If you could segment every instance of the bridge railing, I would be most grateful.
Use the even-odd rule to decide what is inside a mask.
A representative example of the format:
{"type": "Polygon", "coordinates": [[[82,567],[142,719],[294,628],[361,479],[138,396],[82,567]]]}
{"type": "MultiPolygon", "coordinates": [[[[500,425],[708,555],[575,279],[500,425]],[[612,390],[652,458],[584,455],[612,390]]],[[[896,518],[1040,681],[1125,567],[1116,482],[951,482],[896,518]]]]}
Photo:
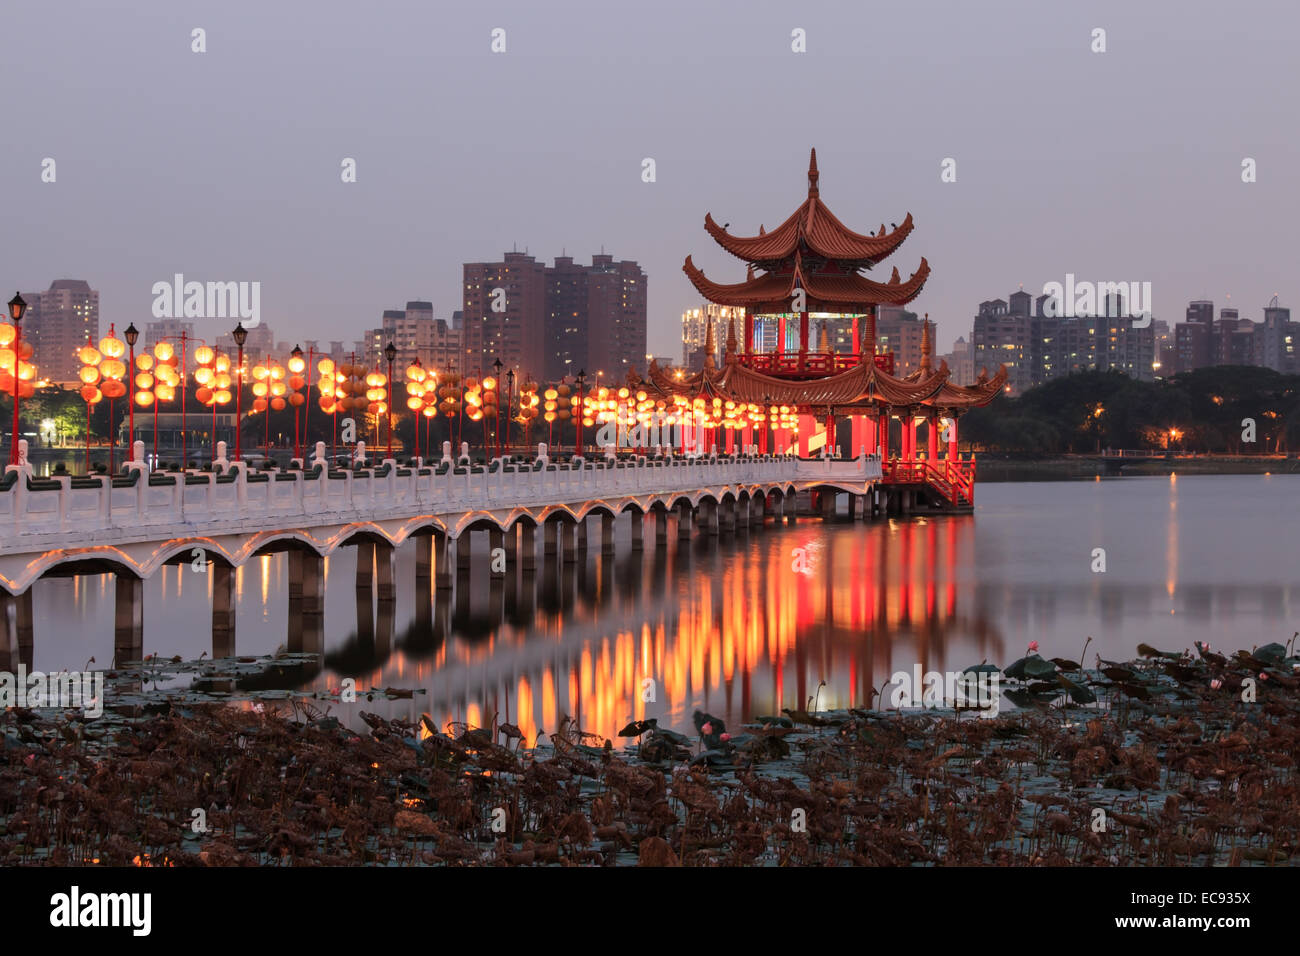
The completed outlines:
{"type": "Polygon", "coordinates": [[[122,528],[303,516],[319,518],[390,516],[402,513],[447,512],[585,501],[634,495],[685,492],[718,485],[786,481],[877,481],[882,475],[880,458],[865,455],[855,459],[799,459],[787,456],[768,456],[575,459],[571,464],[542,458],[534,462],[495,459],[486,466],[446,460],[416,468],[397,467],[395,463],[364,471],[322,469],[251,473],[241,464],[222,476],[211,472],[150,475],[141,468],[126,477],[32,479],[19,470],[0,493],[0,525],[17,534],[94,531],[122,528]]]}
{"type": "Polygon", "coordinates": [[[0,527],[18,535],[178,524],[189,525],[249,518],[358,515],[362,517],[541,505],[654,493],[659,494],[727,484],[801,480],[879,480],[881,466],[876,458],[799,460],[788,456],[708,457],[695,458],[580,459],[568,464],[539,458],[539,463],[495,459],[487,466],[446,461],[417,468],[384,467],[357,471],[332,469],[251,473],[238,464],[225,476],[209,472],[153,475],[139,468],[127,477],[33,479],[18,470],[0,492],[0,527]]]}

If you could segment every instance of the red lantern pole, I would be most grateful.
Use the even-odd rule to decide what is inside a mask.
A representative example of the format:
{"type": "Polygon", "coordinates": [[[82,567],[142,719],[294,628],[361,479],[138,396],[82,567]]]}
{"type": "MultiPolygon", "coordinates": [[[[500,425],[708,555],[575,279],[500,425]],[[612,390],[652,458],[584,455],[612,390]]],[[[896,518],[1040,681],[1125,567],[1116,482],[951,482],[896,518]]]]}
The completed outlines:
{"type": "MultiPolygon", "coordinates": [[[[311,404],[310,399],[311,381],[313,362],[314,346],[309,346],[307,363],[304,370],[305,374],[304,390],[305,394],[302,432],[303,438],[307,439],[311,404]]],[[[302,463],[305,467],[305,457],[302,463]]]]}
{"type": "Polygon", "coordinates": [[[13,346],[14,354],[14,360],[12,382],[13,416],[11,437],[10,460],[11,465],[19,465],[19,414],[21,351],[21,315],[14,316],[11,302],[11,317],[15,330],[15,337],[13,346]]]}
{"type": "Polygon", "coordinates": [[[91,403],[87,402],[86,436],[85,449],[85,471],[88,476],[90,473],[90,447],[91,409],[91,403]]]}
{"type": "Polygon", "coordinates": [[[236,462],[241,460],[242,443],[242,394],[243,378],[242,380],[244,338],[246,334],[241,323],[237,326],[235,337],[237,341],[238,356],[234,379],[236,391],[235,452],[234,458],[236,462]]]}
{"type": "Polygon", "coordinates": [[[186,467],[187,446],[186,425],[187,421],[186,406],[187,377],[186,358],[187,333],[182,330],[181,339],[180,385],[182,393],[181,457],[180,464],[181,470],[183,473],[186,467]]]}

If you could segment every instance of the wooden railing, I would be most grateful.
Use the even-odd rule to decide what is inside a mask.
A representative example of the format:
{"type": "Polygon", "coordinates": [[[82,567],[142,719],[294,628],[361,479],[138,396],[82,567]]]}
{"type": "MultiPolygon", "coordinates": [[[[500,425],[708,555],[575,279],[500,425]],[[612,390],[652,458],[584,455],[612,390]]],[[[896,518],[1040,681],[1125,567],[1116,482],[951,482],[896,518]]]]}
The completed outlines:
{"type": "Polygon", "coordinates": [[[888,484],[928,484],[940,492],[951,504],[968,504],[973,502],[973,489],[976,471],[974,457],[968,460],[945,459],[938,462],[922,460],[893,460],[882,463],[883,481],[888,484]]]}

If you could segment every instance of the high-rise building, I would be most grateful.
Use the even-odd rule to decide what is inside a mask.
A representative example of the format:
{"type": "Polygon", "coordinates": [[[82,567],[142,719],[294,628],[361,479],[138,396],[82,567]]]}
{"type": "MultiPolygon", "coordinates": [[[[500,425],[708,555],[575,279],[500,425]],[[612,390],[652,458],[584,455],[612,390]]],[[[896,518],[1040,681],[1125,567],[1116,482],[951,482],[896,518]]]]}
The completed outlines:
{"type": "Polygon", "coordinates": [[[61,384],[80,384],[77,352],[89,339],[97,343],[101,336],[99,322],[99,293],[83,280],[60,279],[53,281],[46,292],[22,294],[29,307],[23,322],[22,336],[32,343],[38,376],[42,379],[61,384]]]}
{"type": "Polygon", "coordinates": [[[488,374],[496,359],[519,374],[541,379],[546,370],[546,266],[526,253],[508,252],[500,262],[465,263],[463,267],[463,372],[468,375],[488,374]]]}
{"type": "Polygon", "coordinates": [[[621,379],[629,368],[644,369],[647,313],[647,285],[645,275],[637,263],[630,261],[615,261],[611,254],[593,255],[590,267],[575,263],[571,256],[557,257],[553,266],[546,268],[546,351],[545,376],[552,380],[586,371],[621,379]]]}

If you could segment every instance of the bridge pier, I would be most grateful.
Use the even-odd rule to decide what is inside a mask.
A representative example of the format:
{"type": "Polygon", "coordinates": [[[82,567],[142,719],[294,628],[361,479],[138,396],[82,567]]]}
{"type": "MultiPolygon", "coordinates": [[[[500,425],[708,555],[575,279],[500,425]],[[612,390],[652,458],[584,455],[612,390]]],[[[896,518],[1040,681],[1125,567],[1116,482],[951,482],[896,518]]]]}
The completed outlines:
{"type": "Polygon", "coordinates": [[[143,580],[126,572],[120,572],[115,575],[115,623],[114,646],[115,666],[120,666],[127,661],[140,661],[143,657],[143,580]]]}
{"type": "Polygon", "coordinates": [[[521,528],[522,570],[526,572],[535,571],[536,565],[535,526],[529,522],[524,522],[521,528]]]}
{"type": "Polygon", "coordinates": [[[781,507],[783,517],[788,525],[795,525],[797,522],[797,492],[783,493],[781,507]]]}
{"type": "Polygon", "coordinates": [[[395,575],[395,548],[387,542],[375,542],[375,552],[378,592],[378,598],[380,602],[393,602],[396,598],[395,575]]]}
{"type": "Polygon", "coordinates": [[[436,563],[435,574],[435,587],[439,590],[449,590],[452,586],[452,576],[451,571],[453,551],[450,538],[445,531],[435,529],[431,536],[436,563]]]}
{"type": "Polygon", "coordinates": [[[577,551],[584,561],[586,557],[588,548],[588,523],[586,519],[576,522],[577,551]]]}
{"type": "Polygon", "coordinates": [[[433,535],[416,535],[412,541],[415,548],[416,576],[417,581],[430,579],[432,575],[433,563],[433,535]]]}
{"type": "Polygon", "coordinates": [[[615,519],[613,515],[608,513],[602,513],[601,518],[602,529],[601,546],[601,552],[602,556],[611,556],[615,554],[615,542],[614,538],[615,524],[615,519]]]}
{"type": "Polygon", "coordinates": [[[507,573],[513,575],[517,567],[518,555],[519,526],[517,522],[509,530],[503,531],[507,573]]]}
{"type": "Polygon", "coordinates": [[[357,590],[369,591],[373,588],[375,555],[375,543],[370,540],[362,540],[356,544],[356,576],[355,585],[357,590]]]}
{"type": "Polygon", "coordinates": [[[501,564],[508,564],[509,559],[505,552],[505,533],[497,528],[490,528],[489,533],[489,546],[490,550],[489,561],[490,578],[495,581],[505,578],[505,569],[501,564]],[[498,562],[498,548],[502,557],[507,560],[504,562],[498,562]]]}
{"type": "MultiPolygon", "coordinates": [[[[575,563],[577,558],[578,538],[578,522],[570,520],[562,521],[561,532],[563,540],[563,563],[567,565],[575,563]]],[[[585,556],[585,522],[584,522],[581,542],[585,556]]]]}
{"type": "Polygon", "coordinates": [[[749,502],[748,517],[748,523],[751,528],[762,529],[764,526],[764,522],[766,503],[766,495],[751,498],[749,502]]]}
{"type": "Polygon", "coordinates": [[[833,490],[827,489],[819,489],[817,493],[820,507],[821,517],[823,521],[829,523],[835,521],[837,516],[836,506],[837,496],[833,490]]]}
{"type": "Polygon", "coordinates": [[[543,559],[545,564],[547,558],[554,558],[557,554],[557,541],[559,520],[547,519],[544,524],[543,545],[543,559]]]}
{"type": "Polygon", "coordinates": [[[691,528],[692,510],[689,502],[683,502],[678,510],[678,531],[677,536],[679,540],[685,540],[691,538],[691,528]]]}
{"type": "Polygon", "coordinates": [[[456,538],[455,555],[455,574],[458,580],[469,578],[471,569],[472,553],[472,540],[473,532],[466,529],[456,538]]]}
{"type": "Polygon", "coordinates": [[[717,506],[720,511],[719,522],[720,532],[726,536],[733,536],[736,530],[736,512],[737,504],[735,499],[727,497],[717,506]]]}
{"type": "Polygon", "coordinates": [[[632,551],[637,552],[643,550],[643,538],[646,515],[634,509],[630,511],[631,525],[631,545],[632,551]]]}
{"type": "Polygon", "coordinates": [[[848,520],[852,522],[858,520],[858,500],[859,496],[851,493],[848,496],[848,520]]]}
{"type": "Polygon", "coordinates": [[[34,640],[34,627],[32,607],[32,587],[18,595],[0,591],[0,671],[14,672],[20,663],[30,670],[33,666],[34,640]]]}
{"type": "MultiPolygon", "coordinates": [[[[236,590],[237,572],[232,566],[215,560],[210,563],[213,573],[212,626],[211,637],[213,659],[235,656],[236,651],[236,615],[237,597],[236,590]]],[[[293,577],[291,564],[290,585],[290,600],[293,594],[293,577]]],[[[298,552],[290,552],[290,557],[298,552]]]]}
{"type": "Polygon", "coordinates": [[[711,536],[717,536],[719,532],[718,513],[718,506],[716,501],[705,498],[696,507],[696,517],[697,527],[702,534],[707,534],[711,536]]]}
{"type": "Polygon", "coordinates": [[[662,547],[667,543],[668,529],[668,511],[666,507],[654,509],[655,525],[655,542],[657,547],[662,547]]]}

